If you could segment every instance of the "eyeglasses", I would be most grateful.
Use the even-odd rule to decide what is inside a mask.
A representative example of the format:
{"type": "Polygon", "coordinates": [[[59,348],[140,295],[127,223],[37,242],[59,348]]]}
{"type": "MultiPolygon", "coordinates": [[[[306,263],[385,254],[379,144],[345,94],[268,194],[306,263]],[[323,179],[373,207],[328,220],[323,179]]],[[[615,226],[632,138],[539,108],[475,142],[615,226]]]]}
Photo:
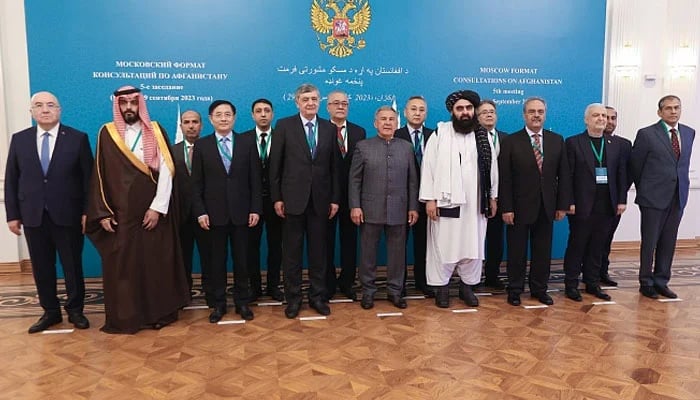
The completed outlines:
{"type": "Polygon", "coordinates": [[[479,112],[478,115],[494,115],[496,114],[495,110],[486,110],[479,112]]]}
{"type": "Polygon", "coordinates": [[[54,103],[36,103],[31,106],[32,109],[37,110],[43,109],[45,107],[52,111],[61,107],[58,104],[54,103]]]}
{"type": "Polygon", "coordinates": [[[344,101],[336,101],[329,103],[330,104],[334,106],[334,107],[338,107],[342,105],[344,107],[348,107],[349,103],[350,102],[344,101]]]}

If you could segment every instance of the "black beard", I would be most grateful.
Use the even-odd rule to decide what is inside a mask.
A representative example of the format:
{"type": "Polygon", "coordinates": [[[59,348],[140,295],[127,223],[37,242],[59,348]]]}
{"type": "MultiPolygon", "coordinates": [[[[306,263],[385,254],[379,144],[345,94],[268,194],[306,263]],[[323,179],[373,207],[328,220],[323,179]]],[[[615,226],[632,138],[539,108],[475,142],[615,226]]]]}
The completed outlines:
{"type": "Polygon", "coordinates": [[[463,133],[465,134],[474,131],[477,125],[477,119],[474,117],[467,119],[457,119],[453,114],[451,119],[453,126],[456,132],[463,133]]]}
{"type": "Polygon", "coordinates": [[[139,120],[139,116],[138,113],[122,113],[124,120],[128,125],[131,125],[135,123],[139,120]]]}

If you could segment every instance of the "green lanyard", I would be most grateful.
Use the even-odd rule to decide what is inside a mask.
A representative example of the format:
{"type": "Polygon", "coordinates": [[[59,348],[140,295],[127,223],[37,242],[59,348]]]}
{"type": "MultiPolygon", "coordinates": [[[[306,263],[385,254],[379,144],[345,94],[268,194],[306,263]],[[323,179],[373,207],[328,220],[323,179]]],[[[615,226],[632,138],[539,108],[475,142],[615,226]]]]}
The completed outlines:
{"type": "MultiPolygon", "coordinates": [[[[217,140],[217,144],[220,151],[223,155],[229,162],[232,161],[232,155],[229,151],[225,146],[223,146],[221,142],[223,138],[217,140]]],[[[230,136],[231,143],[231,147],[233,150],[234,138],[233,133],[231,133],[230,136]]]]}
{"type": "Polygon", "coordinates": [[[142,131],[139,131],[139,132],[133,144],[132,143],[131,152],[133,153],[141,137],[142,133],[142,131]]]}
{"type": "Polygon", "coordinates": [[[186,140],[183,144],[183,148],[184,156],[185,161],[188,172],[190,172],[191,174],[192,169],[192,165],[188,150],[188,144],[186,140]]]}
{"type": "Polygon", "coordinates": [[[598,162],[600,167],[603,167],[602,163],[603,161],[604,148],[605,142],[605,138],[603,137],[602,136],[601,141],[600,151],[598,152],[593,143],[593,140],[590,140],[590,144],[593,151],[595,157],[598,162]]]}

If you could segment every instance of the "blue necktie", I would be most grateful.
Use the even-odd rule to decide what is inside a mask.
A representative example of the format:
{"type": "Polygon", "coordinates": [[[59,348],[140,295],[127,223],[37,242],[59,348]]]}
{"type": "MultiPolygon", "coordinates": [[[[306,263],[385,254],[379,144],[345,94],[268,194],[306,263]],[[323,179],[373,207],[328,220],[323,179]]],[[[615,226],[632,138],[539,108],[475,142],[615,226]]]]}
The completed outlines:
{"type": "Polygon", "coordinates": [[[44,175],[46,175],[49,167],[50,161],[49,137],[49,132],[45,132],[42,136],[43,136],[40,159],[41,164],[44,175]]]}
{"type": "Polygon", "coordinates": [[[231,154],[228,148],[229,137],[228,136],[220,139],[222,155],[221,156],[226,172],[228,172],[230,167],[231,161],[228,159],[231,158],[231,154]]]}
{"type": "Polygon", "coordinates": [[[311,121],[306,124],[307,128],[307,141],[309,145],[311,151],[311,155],[313,159],[313,157],[315,152],[316,142],[314,132],[314,125],[311,121]]]}
{"type": "Polygon", "coordinates": [[[420,132],[419,130],[415,130],[413,131],[414,137],[414,151],[417,159],[419,163],[422,161],[422,152],[420,140],[420,132]]]}

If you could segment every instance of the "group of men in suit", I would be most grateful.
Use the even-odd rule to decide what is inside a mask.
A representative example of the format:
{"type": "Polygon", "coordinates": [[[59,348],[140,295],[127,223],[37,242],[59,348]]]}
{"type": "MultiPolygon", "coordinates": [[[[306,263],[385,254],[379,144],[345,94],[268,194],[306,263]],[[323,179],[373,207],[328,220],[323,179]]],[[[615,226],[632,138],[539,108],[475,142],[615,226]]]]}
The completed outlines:
{"type": "MultiPolygon", "coordinates": [[[[242,134],[233,134],[237,108],[228,100],[215,100],[207,110],[215,133],[201,138],[202,120],[197,111],[185,111],[180,120],[185,140],[165,152],[157,123],[150,128],[159,133],[137,148],[138,159],[124,158],[136,167],[153,164],[150,178],[156,198],[157,163],[167,174],[169,154],[173,154],[177,200],[172,208],[178,215],[183,267],[190,289],[193,247],[196,241],[202,264],[202,282],[212,324],[226,315],[226,270],[228,246],[235,266],[233,295],[236,312],[248,320],[255,318],[248,303],[263,294],[260,270],[260,244],[264,224],[267,234],[267,295],[278,301],[286,300],[285,316],[295,319],[302,306],[302,265],[304,240],[308,248],[309,306],[324,316],[330,314],[328,303],[337,290],[353,301],[357,261],[357,233],[362,232],[360,274],[363,309],[373,307],[376,242],[383,229],[389,238],[389,298],[398,308],[405,308],[405,244],[409,229],[413,231],[415,287],[429,298],[436,294],[426,278],[426,236],[428,213],[417,197],[423,159],[432,131],[424,126],[428,106],[421,96],[410,97],[403,112],[408,124],[397,130],[397,113],[389,107],[380,108],[375,115],[376,138],[366,140],[365,130],[347,120],[349,103],[347,94],[338,90],[327,95],[330,121],[318,117],[321,95],[315,85],[303,84],[294,95],[299,113],[279,120],[272,130],[273,108],[270,100],[256,99],[250,108],[257,127],[242,134]],[[335,274],[336,225],[340,235],[340,277],[335,274]],[[280,272],[284,273],[284,294],[280,289],[280,272]]],[[[587,292],[608,300],[599,283],[612,284],[605,263],[614,231],[626,206],[626,192],[634,181],[641,213],[640,292],[647,297],[677,297],[668,287],[678,227],[688,196],[690,159],[695,130],[678,122],[681,114],[680,98],[670,95],[658,101],[659,122],[639,130],[634,144],[613,134],[618,113],[600,104],[590,104],[584,113],[585,131],[568,139],[543,128],[547,109],[544,98],[528,98],[523,104],[524,129],[509,135],[497,130],[496,104],[490,100],[474,101],[465,90],[448,108],[467,98],[465,118],[476,118],[497,167],[497,203],[483,202],[489,218],[486,236],[485,286],[503,289],[498,277],[503,250],[503,224],[507,243],[508,304],[519,305],[525,282],[528,247],[531,255],[529,278],[530,295],[546,305],[554,302],[547,293],[550,265],[553,221],[569,216],[570,235],[565,258],[566,297],[581,302],[578,286],[581,271],[587,292]]],[[[62,321],[56,290],[56,252],[63,266],[68,296],[65,306],[70,321],[79,330],[90,327],[83,313],[84,289],[81,257],[93,162],[87,135],[60,123],[59,101],[49,92],[32,95],[30,112],[38,125],[13,135],[6,167],[5,202],[9,229],[18,236],[24,226],[43,315],[28,331],[36,333],[62,321]]],[[[111,215],[95,217],[97,231],[115,232],[117,224],[103,180],[106,169],[98,162],[96,203],[103,202],[111,215]]],[[[115,111],[126,121],[148,118],[142,103],[117,105],[116,101],[140,91],[127,86],[115,93],[115,111]]],[[[154,230],[158,224],[173,225],[162,212],[152,221],[148,208],[143,219],[143,229],[154,230]]],[[[103,127],[117,146],[120,133],[125,144],[131,133],[103,127]]],[[[175,319],[162,320],[146,321],[148,326],[159,328],[175,319]]],[[[430,217],[435,220],[448,211],[431,206],[430,217]]],[[[479,305],[465,292],[459,291],[468,305],[479,305]]]]}

